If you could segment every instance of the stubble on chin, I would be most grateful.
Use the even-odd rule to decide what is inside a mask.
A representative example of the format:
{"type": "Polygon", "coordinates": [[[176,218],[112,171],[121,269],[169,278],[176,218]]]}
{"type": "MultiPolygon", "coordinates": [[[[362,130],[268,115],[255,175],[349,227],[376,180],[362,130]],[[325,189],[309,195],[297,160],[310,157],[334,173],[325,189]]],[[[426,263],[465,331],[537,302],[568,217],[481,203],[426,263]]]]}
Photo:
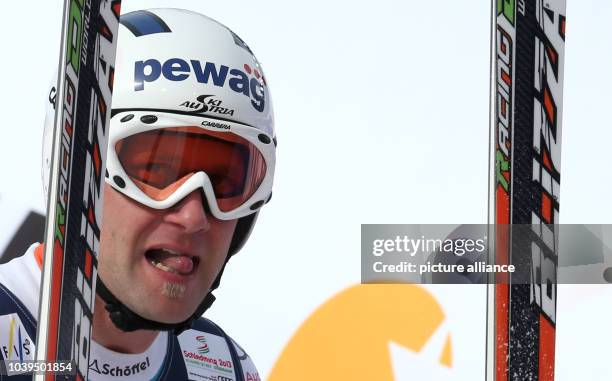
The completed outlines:
{"type": "Polygon", "coordinates": [[[183,297],[185,293],[186,288],[184,285],[168,282],[164,282],[163,286],[162,287],[162,295],[163,295],[171,299],[179,299],[183,297]]]}

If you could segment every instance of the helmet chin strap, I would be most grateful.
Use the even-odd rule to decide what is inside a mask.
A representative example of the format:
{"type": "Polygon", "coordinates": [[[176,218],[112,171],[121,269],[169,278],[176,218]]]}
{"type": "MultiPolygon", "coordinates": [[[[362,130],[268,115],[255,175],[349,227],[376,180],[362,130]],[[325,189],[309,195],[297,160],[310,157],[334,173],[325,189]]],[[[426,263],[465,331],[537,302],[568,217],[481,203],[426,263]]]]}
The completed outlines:
{"type": "Polygon", "coordinates": [[[104,284],[100,277],[97,277],[96,292],[105,302],[105,308],[108,312],[111,320],[117,328],[123,331],[128,332],[139,330],[171,331],[175,336],[190,328],[193,322],[198,318],[211,306],[215,299],[211,291],[207,294],[203,301],[192,315],[184,321],[177,323],[164,323],[147,319],[134,312],[126,306],[113,295],[104,284]]]}

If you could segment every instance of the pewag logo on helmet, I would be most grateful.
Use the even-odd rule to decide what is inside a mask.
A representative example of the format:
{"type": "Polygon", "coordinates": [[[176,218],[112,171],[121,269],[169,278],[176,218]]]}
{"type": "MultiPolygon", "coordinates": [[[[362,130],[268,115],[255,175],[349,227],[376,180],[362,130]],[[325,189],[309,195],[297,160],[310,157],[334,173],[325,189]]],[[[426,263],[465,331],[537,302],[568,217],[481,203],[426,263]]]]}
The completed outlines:
{"type": "Polygon", "coordinates": [[[140,91],[144,90],[146,82],[156,82],[161,76],[170,81],[184,81],[193,76],[198,83],[209,84],[219,87],[227,86],[233,91],[250,98],[253,108],[262,113],[265,106],[265,80],[263,76],[257,69],[253,69],[248,65],[244,64],[244,71],[224,65],[218,65],[212,62],[202,62],[198,60],[191,60],[187,61],[179,58],[171,58],[162,63],[155,58],[135,62],[134,71],[134,91],[140,91]]]}

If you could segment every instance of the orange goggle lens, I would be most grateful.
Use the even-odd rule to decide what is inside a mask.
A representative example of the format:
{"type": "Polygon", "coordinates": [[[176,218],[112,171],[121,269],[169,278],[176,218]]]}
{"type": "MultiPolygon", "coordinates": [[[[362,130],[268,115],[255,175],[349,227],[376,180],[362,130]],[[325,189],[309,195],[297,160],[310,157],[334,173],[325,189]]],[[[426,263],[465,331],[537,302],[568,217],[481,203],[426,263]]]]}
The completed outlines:
{"type": "Polygon", "coordinates": [[[115,149],[121,165],[134,184],[149,197],[157,201],[165,200],[195,173],[205,172],[211,181],[219,209],[224,212],[232,211],[248,200],[255,192],[263,180],[266,172],[265,160],[259,150],[247,140],[230,132],[223,133],[205,130],[195,127],[173,127],[143,132],[129,136],[117,142],[115,149]]]}

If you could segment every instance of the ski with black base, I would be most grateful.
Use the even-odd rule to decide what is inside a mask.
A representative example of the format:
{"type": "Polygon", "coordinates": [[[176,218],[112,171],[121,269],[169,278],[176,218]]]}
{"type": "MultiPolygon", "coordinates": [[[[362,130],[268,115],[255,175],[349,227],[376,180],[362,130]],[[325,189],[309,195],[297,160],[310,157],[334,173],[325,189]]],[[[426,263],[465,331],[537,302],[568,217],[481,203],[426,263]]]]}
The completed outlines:
{"type": "Polygon", "coordinates": [[[99,247],[106,157],[118,27],[121,0],[66,0],[64,4],[60,57],[55,105],[56,110],[53,139],[53,149],[47,208],[47,222],[45,234],[45,248],[36,344],[36,359],[44,362],[72,361],[77,374],[63,377],[50,372],[34,376],[37,381],[62,379],[87,380],[99,247]]]}
{"type": "Polygon", "coordinates": [[[528,380],[553,381],[554,374],[558,249],[559,198],[565,31],[566,0],[493,0],[492,14],[491,105],[489,196],[489,221],[491,228],[490,261],[499,264],[514,264],[518,273],[496,279],[496,284],[488,285],[487,316],[487,352],[486,377],[487,381],[528,380]]]}

